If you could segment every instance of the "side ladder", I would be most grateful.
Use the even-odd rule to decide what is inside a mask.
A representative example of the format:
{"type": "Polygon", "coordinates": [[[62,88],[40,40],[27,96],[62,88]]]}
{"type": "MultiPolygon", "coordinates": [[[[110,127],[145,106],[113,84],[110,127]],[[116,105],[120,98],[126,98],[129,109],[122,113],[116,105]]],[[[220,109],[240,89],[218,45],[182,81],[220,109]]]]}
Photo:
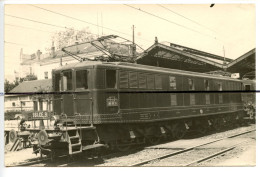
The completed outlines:
{"type": "Polygon", "coordinates": [[[82,144],[81,139],[79,135],[78,129],[76,128],[71,128],[73,129],[68,129],[66,132],[67,139],[69,151],[69,155],[77,154],[82,152],[82,144]]]}

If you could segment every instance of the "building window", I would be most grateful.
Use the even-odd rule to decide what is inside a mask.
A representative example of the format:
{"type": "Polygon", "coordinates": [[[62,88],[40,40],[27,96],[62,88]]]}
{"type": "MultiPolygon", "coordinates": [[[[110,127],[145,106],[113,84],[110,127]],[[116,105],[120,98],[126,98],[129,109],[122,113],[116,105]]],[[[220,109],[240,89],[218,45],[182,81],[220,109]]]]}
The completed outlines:
{"type": "Polygon", "coordinates": [[[195,90],[194,80],[192,79],[188,79],[189,86],[189,90],[195,90]]]}
{"type": "Polygon", "coordinates": [[[12,106],[15,107],[16,106],[15,102],[12,102],[12,106]]]}
{"type": "Polygon", "coordinates": [[[44,78],[47,79],[48,79],[48,72],[44,72],[44,78]]]}
{"type": "Polygon", "coordinates": [[[195,105],[195,94],[190,94],[190,105],[195,105]]]}
{"type": "Polygon", "coordinates": [[[141,88],[145,89],[146,87],[146,76],[143,74],[139,74],[139,88],[141,88]]]}
{"type": "Polygon", "coordinates": [[[116,88],[116,70],[106,70],[106,88],[116,88]]]}
{"type": "Polygon", "coordinates": [[[22,101],[21,104],[23,106],[27,105],[26,104],[26,102],[22,101]]]}
{"type": "Polygon", "coordinates": [[[160,76],[155,76],[155,88],[158,89],[162,89],[162,77],[160,76]]]}
{"type": "Polygon", "coordinates": [[[128,72],[124,71],[120,71],[119,74],[119,82],[120,88],[128,88],[128,72]]]}
{"type": "Polygon", "coordinates": [[[210,95],[209,94],[205,94],[206,104],[210,104],[210,95]]]}
{"type": "Polygon", "coordinates": [[[173,106],[177,105],[177,99],[176,94],[171,94],[171,106],[173,106]]]}
{"type": "Polygon", "coordinates": [[[88,70],[83,70],[79,71],[76,71],[76,88],[84,89],[88,89],[88,70]]]}
{"type": "Polygon", "coordinates": [[[209,85],[209,81],[208,80],[204,80],[204,87],[206,91],[209,91],[210,89],[209,85]]]}
{"type": "Polygon", "coordinates": [[[177,86],[176,88],[176,78],[172,76],[169,77],[170,89],[172,89],[176,90],[177,86]]]}

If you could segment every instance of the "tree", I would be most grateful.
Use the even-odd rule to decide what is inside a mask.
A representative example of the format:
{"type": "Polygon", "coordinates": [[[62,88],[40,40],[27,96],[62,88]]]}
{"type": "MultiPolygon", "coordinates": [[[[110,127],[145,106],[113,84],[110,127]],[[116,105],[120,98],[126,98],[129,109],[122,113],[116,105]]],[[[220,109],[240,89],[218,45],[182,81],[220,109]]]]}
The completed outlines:
{"type": "Polygon", "coordinates": [[[9,92],[15,87],[20,83],[16,82],[16,80],[12,82],[9,82],[9,81],[5,79],[4,88],[4,92],[7,93],[9,92]]]}
{"type": "MultiPolygon", "coordinates": [[[[54,43],[55,47],[57,50],[61,50],[62,48],[67,46],[72,45],[77,41],[80,43],[90,41],[96,38],[96,36],[90,32],[91,31],[87,28],[83,28],[82,30],[76,30],[73,28],[69,28],[64,31],[61,31],[57,32],[53,35],[52,35],[51,39],[54,43]]],[[[51,49],[49,48],[45,48],[46,51],[50,52],[51,49]]]]}
{"type": "Polygon", "coordinates": [[[14,88],[24,81],[26,81],[37,80],[37,76],[36,76],[33,74],[29,74],[23,78],[17,78],[12,82],[9,81],[5,79],[4,88],[4,92],[7,93],[9,92],[14,88]]]}
{"type": "Polygon", "coordinates": [[[33,74],[29,74],[27,75],[23,78],[20,78],[20,82],[26,81],[37,80],[37,76],[33,74]]]}

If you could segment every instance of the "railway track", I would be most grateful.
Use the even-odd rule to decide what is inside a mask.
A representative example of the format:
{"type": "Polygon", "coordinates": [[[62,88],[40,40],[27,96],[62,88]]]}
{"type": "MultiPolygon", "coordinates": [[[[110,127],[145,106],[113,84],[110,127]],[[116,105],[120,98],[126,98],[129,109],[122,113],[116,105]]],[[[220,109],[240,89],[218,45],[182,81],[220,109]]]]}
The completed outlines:
{"type": "MultiPolygon", "coordinates": [[[[225,140],[225,139],[229,139],[241,136],[255,131],[255,129],[254,129],[252,130],[251,130],[240,133],[226,137],[211,141],[201,144],[197,145],[177,151],[172,152],[153,158],[128,165],[128,166],[133,167],[143,166],[148,164],[151,163],[160,161],[164,159],[171,158],[172,158],[178,155],[193,151],[196,151],[196,149],[208,145],[225,140]]],[[[202,158],[200,158],[184,164],[179,166],[194,166],[197,164],[213,158],[232,150],[238,146],[252,140],[248,140],[236,144],[233,146],[221,150],[217,152],[211,154],[202,158]]]]}
{"type": "MultiPolygon", "coordinates": [[[[86,158],[82,159],[80,159],[68,160],[68,156],[67,155],[61,156],[53,162],[52,162],[50,158],[46,158],[34,160],[29,162],[21,163],[15,166],[53,166],[57,167],[76,166],[81,166],[83,162],[82,160],[85,160],[83,165],[92,166],[101,165],[106,162],[102,160],[109,159],[116,159],[117,157],[121,157],[136,153],[137,152],[144,149],[144,147],[140,148],[136,148],[131,150],[131,151],[126,153],[122,152],[117,152],[109,154],[102,156],[102,158],[100,162],[100,158],[97,162],[94,162],[90,160],[86,162],[86,158]]],[[[153,158],[128,165],[123,165],[126,166],[133,166],[133,167],[146,165],[150,163],[151,162],[160,160],[176,156],[177,155],[182,154],[186,152],[189,152],[203,146],[218,142],[222,140],[233,138],[249,133],[255,131],[255,129],[251,129],[251,130],[236,134],[226,137],[211,141],[201,144],[187,148],[177,151],[172,152],[153,158]]],[[[196,165],[196,164],[212,158],[227,152],[230,151],[236,147],[237,146],[233,146],[216,153],[215,153],[211,156],[209,156],[196,160],[181,166],[191,166],[196,165]]]]}

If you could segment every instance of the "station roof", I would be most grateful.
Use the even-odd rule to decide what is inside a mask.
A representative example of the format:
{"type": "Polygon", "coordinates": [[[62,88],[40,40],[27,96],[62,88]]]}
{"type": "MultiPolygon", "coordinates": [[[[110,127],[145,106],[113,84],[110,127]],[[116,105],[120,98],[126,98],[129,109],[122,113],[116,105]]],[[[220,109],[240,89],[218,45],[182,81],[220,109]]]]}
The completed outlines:
{"type": "Polygon", "coordinates": [[[164,44],[156,42],[146,50],[137,58],[136,62],[140,64],[156,66],[184,70],[199,72],[207,72],[220,70],[224,70],[235,73],[240,73],[240,77],[241,76],[247,73],[255,70],[255,48],[240,57],[234,60],[213,54],[198,50],[172,43],[164,44]]]}
{"type": "Polygon", "coordinates": [[[37,80],[29,81],[25,81],[21,83],[9,92],[10,93],[31,93],[45,91],[51,91],[52,89],[52,80],[50,79],[45,79],[43,80],[37,80]]]}
{"type": "Polygon", "coordinates": [[[241,74],[241,75],[245,75],[247,73],[251,73],[255,71],[256,70],[255,61],[256,52],[255,48],[253,49],[239,57],[235,60],[234,61],[229,63],[226,67],[227,67],[227,71],[235,73],[237,72],[241,74]]]}

